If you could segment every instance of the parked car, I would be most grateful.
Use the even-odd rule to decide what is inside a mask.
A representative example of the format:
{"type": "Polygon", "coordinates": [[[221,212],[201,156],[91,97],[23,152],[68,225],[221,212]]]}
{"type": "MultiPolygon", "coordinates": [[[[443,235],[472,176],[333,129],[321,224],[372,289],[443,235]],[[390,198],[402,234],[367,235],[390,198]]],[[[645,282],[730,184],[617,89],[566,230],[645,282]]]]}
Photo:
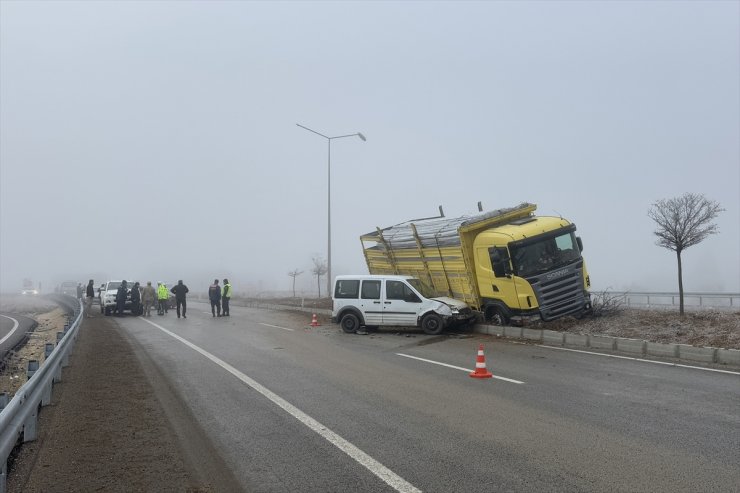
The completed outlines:
{"type": "MultiPolygon", "coordinates": [[[[119,287],[121,286],[122,280],[110,280],[101,287],[100,294],[100,307],[101,311],[105,316],[110,315],[115,310],[117,305],[116,301],[116,297],[119,287]]],[[[131,311],[132,306],[131,301],[131,289],[135,281],[127,281],[127,285],[128,287],[126,300],[124,306],[124,311],[131,311]]],[[[138,312],[134,315],[140,315],[142,308],[140,303],[138,312]]]]}
{"type": "Polygon", "coordinates": [[[466,323],[474,320],[475,316],[471,308],[465,302],[445,297],[431,298],[419,279],[408,276],[378,275],[364,275],[350,276],[336,276],[332,298],[333,304],[332,322],[340,324],[344,332],[354,333],[362,326],[419,326],[426,334],[439,334],[447,327],[457,323],[466,323]]]}

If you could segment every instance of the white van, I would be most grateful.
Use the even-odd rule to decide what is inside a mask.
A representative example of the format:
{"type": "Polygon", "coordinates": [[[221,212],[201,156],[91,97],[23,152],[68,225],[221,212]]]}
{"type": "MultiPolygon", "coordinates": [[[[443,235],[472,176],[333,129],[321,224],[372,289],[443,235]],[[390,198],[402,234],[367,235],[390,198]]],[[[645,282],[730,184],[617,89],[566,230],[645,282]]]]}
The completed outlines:
{"type": "Polygon", "coordinates": [[[344,275],[335,277],[333,303],[332,322],[340,324],[344,332],[354,333],[362,326],[420,326],[426,334],[438,334],[454,323],[464,323],[474,319],[474,314],[471,308],[465,303],[451,298],[439,297],[432,298],[420,281],[415,277],[392,275],[344,275]]]}

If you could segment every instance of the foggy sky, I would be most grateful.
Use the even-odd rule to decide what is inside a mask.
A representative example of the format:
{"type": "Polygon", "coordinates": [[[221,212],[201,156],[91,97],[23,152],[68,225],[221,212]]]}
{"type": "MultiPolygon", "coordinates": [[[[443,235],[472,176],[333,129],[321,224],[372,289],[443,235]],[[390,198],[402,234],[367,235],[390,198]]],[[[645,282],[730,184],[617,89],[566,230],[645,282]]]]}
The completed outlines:
{"type": "Polygon", "coordinates": [[[577,224],[594,289],[677,291],[676,254],[655,245],[654,224],[646,215],[652,202],[689,192],[702,193],[727,209],[717,218],[720,233],[683,252],[685,290],[740,292],[740,2],[24,2],[0,2],[0,290],[17,291],[25,277],[50,287],[65,279],[183,280],[192,286],[205,286],[214,278],[230,277],[236,291],[291,290],[290,270],[305,270],[296,283],[299,290],[315,290],[311,257],[326,256],[327,200],[327,142],[296,126],[296,122],[330,136],[362,132],[368,139],[344,138],[332,142],[332,274],[367,273],[359,239],[362,234],[414,218],[433,216],[441,204],[449,217],[475,213],[478,200],[487,211],[528,201],[537,204],[539,215],[562,215],[577,224]]]}

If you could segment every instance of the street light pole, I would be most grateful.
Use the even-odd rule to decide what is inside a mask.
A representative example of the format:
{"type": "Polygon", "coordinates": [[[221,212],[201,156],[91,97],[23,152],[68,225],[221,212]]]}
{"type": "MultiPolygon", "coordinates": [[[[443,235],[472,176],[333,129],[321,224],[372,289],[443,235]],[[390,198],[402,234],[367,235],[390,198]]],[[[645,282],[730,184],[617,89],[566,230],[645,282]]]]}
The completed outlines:
{"type": "Polygon", "coordinates": [[[335,139],[358,136],[362,141],[366,141],[365,136],[359,132],[351,134],[335,136],[328,136],[300,124],[296,123],[296,125],[315,134],[327,139],[328,145],[327,181],[328,184],[327,189],[327,295],[331,296],[331,292],[332,288],[331,284],[332,280],[331,273],[331,186],[331,141],[335,139]]]}

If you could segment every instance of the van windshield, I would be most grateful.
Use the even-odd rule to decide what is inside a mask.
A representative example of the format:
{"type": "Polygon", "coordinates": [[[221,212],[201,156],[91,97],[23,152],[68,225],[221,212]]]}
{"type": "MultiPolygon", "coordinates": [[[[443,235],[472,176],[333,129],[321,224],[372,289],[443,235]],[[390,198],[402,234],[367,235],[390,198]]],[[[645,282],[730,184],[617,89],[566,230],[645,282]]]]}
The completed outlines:
{"type": "Polygon", "coordinates": [[[433,290],[424,284],[418,279],[413,278],[411,279],[407,279],[408,283],[418,291],[423,297],[428,298],[432,298],[436,295],[433,290]]]}

